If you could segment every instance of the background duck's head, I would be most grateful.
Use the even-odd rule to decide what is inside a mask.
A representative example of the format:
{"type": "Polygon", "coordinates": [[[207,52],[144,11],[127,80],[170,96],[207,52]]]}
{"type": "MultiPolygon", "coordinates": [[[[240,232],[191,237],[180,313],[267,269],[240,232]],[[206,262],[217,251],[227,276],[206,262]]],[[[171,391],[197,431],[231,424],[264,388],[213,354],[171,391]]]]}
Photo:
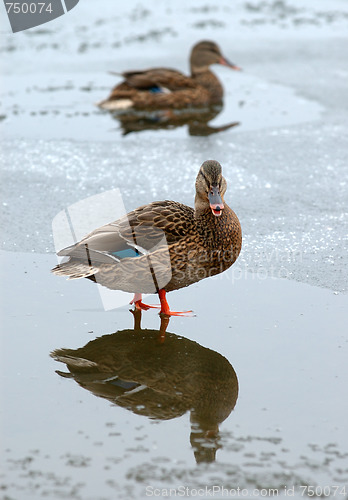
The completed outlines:
{"type": "Polygon", "coordinates": [[[214,216],[219,216],[222,214],[224,207],[223,197],[227,188],[227,183],[225,179],[222,175],[222,169],[219,162],[212,160],[206,160],[201,166],[196,179],[196,187],[195,210],[206,210],[209,205],[214,216]]]}
{"type": "Polygon", "coordinates": [[[215,42],[209,41],[202,41],[193,46],[190,58],[191,73],[194,74],[198,72],[207,71],[210,65],[215,64],[219,64],[224,65],[236,70],[240,70],[240,68],[234,64],[229,61],[223,56],[219,47],[215,42]]]}

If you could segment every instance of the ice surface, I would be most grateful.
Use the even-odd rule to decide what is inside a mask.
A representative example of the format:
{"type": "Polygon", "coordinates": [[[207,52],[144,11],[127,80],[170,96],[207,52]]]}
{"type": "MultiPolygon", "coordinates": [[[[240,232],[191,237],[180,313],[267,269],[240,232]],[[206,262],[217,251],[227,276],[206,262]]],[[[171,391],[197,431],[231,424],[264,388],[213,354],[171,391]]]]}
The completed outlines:
{"type": "Polygon", "coordinates": [[[173,199],[193,206],[195,177],[201,162],[210,157],[221,162],[229,185],[226,200],[239,216],[243,230],[244,243],[239,265],[246,269],[264,272],[277,277],[287,277],[340,291],[346,290],[347,266],[346,252],[348,227],[347,200],[348,171],[346,162],[347,138],[345,125],[340,123],[315,123],[295,127],[272,129],[250,133],[236,134],[232,133],[212,138],[163,139],[147,138],[145,150],[143,143],[136,138],[130,139],[122,145],[102,142],[97,143],[58,141],[8,141],[2,149],[7,163],[2,185],[3,214],[6,223],[2,233],[4,250],[35,252],[54,251],[51,224],[54,217],[59,211],[83,198],[111,189],[119,188],[127,210],[154,200],[173,199]]]}
{"type": "MultiPolygon", "coordinates": [[[[119,498],[145,498],[145,484],[164,487],[215,485],[250,488],[277,487],[284,498],[284,485],[342,485],[347,483],[347,361],[347,294],[347,259],[348,213],[347,209],[348,153],[347,42],[348,4],[343,0],[218,1],[117,2],[99,1],[83,0],[68,14],[47,25],[12,35],[3,8],[0,51],[2,79],[0,92],[1,166],[1,301],[2,305],[1,374],[2,493],[7,497],[100,500],[119,498]],[[54,373],[58,367],[48,353],[58,347],[78,348],[97,336],[130,328],[133,319],[125,307],[105,313],[95,286],[86,280],[69,282],[48,273],[55,261],[51,222],[58,213],[80,200],[118,187],[127,210],[156,199],[173,199],[193,205],[194,182],[200,163],[209,158],[220,161],[229,185],[225,201],[238,213],[243,229],[243,251],[230,272],[169,295],[172,309],[194,308],[197,318],[173,318],[168,329],[223,354],[234,365],[241,389],[236,409],[221,426],[216,463],[195,465],[189,439],[190,427],[188,415],[167,422],[151,421],[115,406],[54,373]],[[188,72],[188,51],[200,38],[217,40],[227,57],[244,69],[239,73],[220,67],[214,68],[225,88],[225,107],[212,122],[213,126],[240,120],[240,126],[208,137],[189,136],[187,127],[123,135],[118,121],[92,104],[105,97],[118,78],[107,72],[166,65],[188,72]]],[[[143,316],[144,328],[159,328],[158,317],[152,311],[143,316]]],[[[337,496],[331,489],[329,498],[346,498],[348,491],[337,496]]],[[[295,498],[304,498],[298,489],[295,498]]]]}
{"type": "Polygon", "coordinates": [[[251,270],[259,270],[338,290],[346,290],[347,262],[347,124],[346,117],[348,104],[346,79],[348,71],[344,39],[348,22],[347,4],[337,0],[329,6],[324,2],[238,2],[232,11],[229,3],[209,4],[177,2],[159,6],[131,3],[115,13],[108,2],[104,2],[99,17],[95,15],[93,3],[87,2],[51,24],[14,35],[3,31],[3,66],[8,72],[2,83],[3,121],[1,204],[3,208],[2,248],[12,251],[53,252],[51,221],[59,211],[83,198],[115,187],[120,188],[127,210],[155,199],[169,198],[192,204],[195,175],[201,162],[208,158],[220,160],[229,183],[228,199],[243,223],[244,245],[240,265],[251,270]],[[155,132],[149,131],[122,137],[116,121],[92,104],[106,95],[116,79],[106,71],[169,64],[187,72],[189,47],[199,38],[215,38],[230,58],[245,69],[241,74],[216,67],[225,88],[225,107],[212,124],[240,121],[240,126],[218,135],[207,137],[189,137],[185,128],[155,132]]]}

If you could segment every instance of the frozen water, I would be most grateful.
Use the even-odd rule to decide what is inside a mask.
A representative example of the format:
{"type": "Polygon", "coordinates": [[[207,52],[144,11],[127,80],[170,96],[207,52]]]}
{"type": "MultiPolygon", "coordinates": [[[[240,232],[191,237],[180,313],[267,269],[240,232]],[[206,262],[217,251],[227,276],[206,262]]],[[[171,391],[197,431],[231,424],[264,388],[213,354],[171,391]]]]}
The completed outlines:
{"type": "Polygon", "coordinates": [[[3,33],[3,66],[7,72],[2,84],[3,118],[1,124],[4,134],[3,149],[2,200],[3,210],[2,249],[35,252],[53,251],[50,223],[57,212],[80,199],[116,187],[120,189],[127,209],[154,199],[173,198],[192,205],[194,178],[200,163],[209,157],[219,160],[229,181],[228,200],[241,219],[244,233],[244,249],[240,263],[252,270],[265,269],[270,273],[340,290],[346,290],[347,182],[347,65],[343,40],[348,22],[346,4],[338,1],[328,7],[326,3],[276,2],[240,2],[231,10],[229,3],[209,4],[179,2],[156,7],[132,2],[115,13],[107,1],[102,4],[101,15],[96,17],[91,3],[87,2],[47,26],[16,34],[3,33]],[[239,127],[212,137],[188,137],[185,129],[139,133],[123,137],[108,113],[101,112],[92,104],[106,96],[116,78],[106,71],[165,64],[187,71],[189,47],[199,38],[215,38],[229,57],[245,69],[241,74],[222,68],[216,69],[225,86],[225,108],[212,124],[240,121],[239,127]],[[30,70],[33,58],[36,71],[30,70]],[[141,62],[138,57],[141,46],[141,62]]]}
{"type": "MultiPolygon", "coordinates": [[[[249,488],[274,487],[284,496],[284,485],[343,485],[347,483],[346,383],[347,294],[347,260],[348,213],[347,209],[348,155],[347,41],[348,5],[344,0],[208,2],[175,0],[164,2],[114,2],[81,0],[75,9],[50,24],[12,35],[3,8],[1,39],[1,202],[2,348],[1,405],[2,463],[1,488],[5,497],[26,500],[43,497],[84,499],[145,498],[145,485],[164,487],[215,485],[249,488]],[[168,421],[152,421],[113,405],[54,373],[58,366],[47,354],[61,346],[77,348],[99,335],[131,328],[132,319],[125,307],[105,313],[94,285],[85,281],[67,282],[48,273],[56,262],[51,225],[56,214],[78,201],[112,189],[119,189],[127,210],[156,199],[170,198],[193,205],[195,176],[201,163],[210,157],[221,162],[228,182],[226,201],[238,213],[243,229],[243,251],[232,271],[169,295],[171,308],[193,307],[197,318],[172,319],[168,329],[223,354],[235,368],[241,389],[235,410],[221,426],[217,462],[196,466],[189,440],[190,427],[188,415],[168,421]],[[199,39],[216,39],[226,56],[244,69],[239,73],[220,67],[214,68],[225,88],[225,107],[212,122],[213,126],[240,120],[240,126],[208,137],[190,136],[186,127],[123,135],[118,121],[92,104],[105,97],[118,78],[107,73],[166,64],[187,72],[189,48],[199,39]]],[[[158,316],[151,312],[143,317],[145,327],[158,329],[158,316]]]]}
{"type": "Polygon", "coordinates": [[[33,252],[54,251],[51,226],[52,220],[59,211],[81,199],[106,190],[119,188],[127,209],[158,199],[174,199],[192,205],[194,194],[194,181],[200,164],[207,158],[214,158],[221,162],[229,185],[226,199],[241,219],[245,244],[238,264],[254,271],[261,270],[278,277],[287,277],[340,291],[346,290],[347,264],[346,258],[348,219],[346,207],[348,174],[346,158],[347,146],[346,126],[342,123],[316,123],[293,127],[270,129],[237,134],[231,133],[212,138],[162,138],[160,142],[154,137],[146,139],[146,150],[138,137],[129,138],[122,148],[120,143],[101,143],[33,140],[9,141],[2,148],[7,163],[2,185],[3,213],[6,224],[3,230],[3,249],[33,252]]]}

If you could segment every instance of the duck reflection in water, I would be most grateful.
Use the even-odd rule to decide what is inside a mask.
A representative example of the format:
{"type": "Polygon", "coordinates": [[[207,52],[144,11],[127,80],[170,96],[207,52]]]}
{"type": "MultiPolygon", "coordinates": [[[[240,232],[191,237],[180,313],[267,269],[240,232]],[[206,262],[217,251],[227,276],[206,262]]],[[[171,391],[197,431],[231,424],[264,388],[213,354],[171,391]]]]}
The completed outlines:
{"type": "Polygon", "coordinates": [[[179,417],[190,410],[191,430],[190,440],[197,463],[214,461],[217,449],[221,447],[219,443],[219,424],[229,416],[236,403],[238,395],[238,380],[235,372],[229,361],[220,354],[193,341],[166,331],[169,321],[169,317],[161,317],[161,330],[141,329],[141,310],[131,311],[134,316],[134,328],[120,331],[99,337],[78,349],[56,349],[50,354],[54,359],[66,364],[69,373],[57,371],[63,377],[72,378],[82,387],[93,393],[135,413],[152,419],[167,420],[179,417]]]}
{"type": "Polygon", "coordinates": [[[221,132],[240,125],[240,122],[232,122],[227,124],[216,126],[210,125],[209,122],[215,118],[223,109],[222,105],[205,109],[177,110],[160,110],[144,112],[137,112],[133,111],[125,113],[121,113],[113,112],[111,116],[119,122],[122,130],[122,135],[127,135],[133,132],[139,132],[149,130],[172,130],[187,125],[188,127],[188,132],[190,136],[207,136],[221,132]]]}

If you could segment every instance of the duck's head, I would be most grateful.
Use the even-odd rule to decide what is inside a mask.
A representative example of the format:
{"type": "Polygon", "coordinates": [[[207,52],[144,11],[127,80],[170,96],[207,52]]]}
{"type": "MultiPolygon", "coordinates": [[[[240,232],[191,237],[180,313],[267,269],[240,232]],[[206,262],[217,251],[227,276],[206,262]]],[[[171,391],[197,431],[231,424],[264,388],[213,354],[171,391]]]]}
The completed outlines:
{"type": "Polygon", "coordinates": [[[195,206],[196,210],[206,210],[208,206],[216,217],[221,216],[224,209],[224,204],[223,197],[227,188],[227,183],[225,179],[222,175],[222,169],[219,162],[212,160],[206,160],[201,166],[196,179],[196,193],[195,206]]]}
{"type": "Polygon", "coordinates": [[[221,51],[219,47],[215,42],[209,41],[201,41],[195,45],[192,49],[190,60],[191,70],[192,74],[202,71],[204,71],[208,69],[210,65],[215,64],[219,64],[232,68],[230,69],[238,70],[242,69],[232,63],[222,55],[221,51]]]}

